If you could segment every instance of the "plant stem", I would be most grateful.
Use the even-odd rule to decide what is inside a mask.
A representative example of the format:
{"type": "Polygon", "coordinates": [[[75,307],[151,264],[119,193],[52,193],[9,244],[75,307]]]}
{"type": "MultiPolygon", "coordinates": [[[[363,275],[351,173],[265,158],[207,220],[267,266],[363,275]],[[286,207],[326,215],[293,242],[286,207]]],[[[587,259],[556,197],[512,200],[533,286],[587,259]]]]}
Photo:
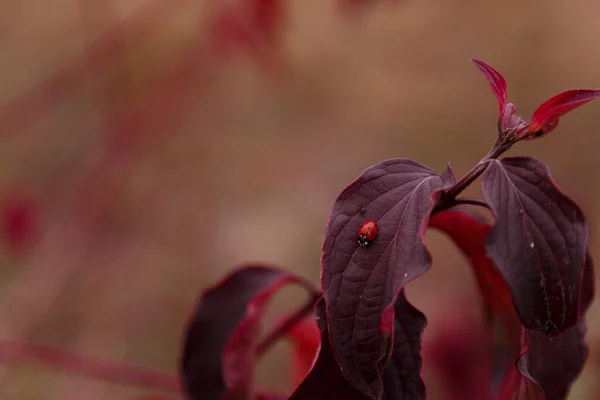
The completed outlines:
{"type": "Polygon", "coordinates": [[[156,371],[138,366],[128,365],[119,362],[104,360],[93,357],[79,355],[67,351],[22,341],[4,340],[0,342],[0,363],[11,364],[20,362],[24,359],[45,365],[58,371],[80,375],[126,385],[138,386],[147,389],[155,389],[176,392],[181,392],[180,382],[178,377],[169,373],[156,371]]]}
{"type": "Polygon", "coordinates": [[[435,211],[438,212],[451,207],[458,205],[473,205],[483,207],[490,210],[489,204],[483,200],[476,198],[456,198],[451,202],[445,203],[439,207],[437,207],[435,211]]]}
{"type": "MultiPolygon", "coordinates": [[[[510,138],[507,140],[497,140],[486,156],[481,159],[475,166],[453,186],[447,190],[441,195],[437,205],[434,209],[433,213],[451,207],[457,203],[456,197],[461,193],[483,173],[491,160],[496,159],[510,148],[517,140],[510,138]]],[[[480,201],[475,202],[471,200],[471,204],[483,205],[487,207],[484,202],[480,201]]],[[[464,204],[467,199],[463,199],[460,201],[464,204]]]]}
{"type": "Polygon", "coordinates": [[[282,321],[260,342],[257,348],[257,356],[261,356],[278,340],[283,336],[297,324],[314,311],[315,304],[321,296],[320,294],[311,297],[307,303],[302,307],[282,321]]]}

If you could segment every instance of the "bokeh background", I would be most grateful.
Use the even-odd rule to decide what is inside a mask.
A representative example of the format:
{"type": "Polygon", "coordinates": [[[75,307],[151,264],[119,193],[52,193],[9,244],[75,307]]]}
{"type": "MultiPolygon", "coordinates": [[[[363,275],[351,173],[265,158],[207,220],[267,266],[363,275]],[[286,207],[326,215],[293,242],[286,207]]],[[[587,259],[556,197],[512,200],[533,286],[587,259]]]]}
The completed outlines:
{"type": "MultiPolygon", "coordinates": [[[[195,0],[3,0],[0,4],[0,197],[11,216],[7,223],[14,235],[2,241],[0,268],[0,340],[22,339],[75,352],[176,373],[182,328],[200,292],[243,262],[262,261],[288,268],[318,283],[320,251],[327,217],[337,194],[367,166],[391,157],[410,157],[441,171],[449,160],[460,177],[487,152],[496,136],[497,104],[482,74],[470,63],[470,57],[487,61],[507,77],[510,99],[527,118],[540,102],[564,89],[600,87],[600,2],[589,0],[484,1],[432,0],[380,1],[351,13],[341,10],[336,0],[288,0],[277,47],[257,54],[232,50],[226,58],[209,36],[218,9],[232,3],[195,0]]],[[[590,220],[591,254],[600,260],[600,156],[600,104],[591,103],[562,119],[559,128],[543,140],[519,144],[510,153],[530,154],[547,161],[558,184],[582,206],[590,220]]],[[[409,299],[429,317],[425,345],[445,319],[478,312],[478,294],[466,261],[444,236],[432,231],[425,238],[435,260],[431,271],[408,286],[409,299]]],[[[62,373],[40,364],[25,361],[0,364],[0,399],[124,399],[150,391],[62,373]]],[[[288,346],[277,344],[259,364],[259,381],[265,386],[289,392],[288,346]]],[[[279,294],[268,314],[267,325],[303,302],[300,290],[288,289],[279,294]]],[[[590,364],[573,390],[572,399],[590,399],[600,369],[590,364]]],[[[600,305],[596,301],[588,315],[590,340],[596,353],[600,351],[600,305]]],[[[425,376],[435,394],[435,373],[425,367],[425,376]]]]}

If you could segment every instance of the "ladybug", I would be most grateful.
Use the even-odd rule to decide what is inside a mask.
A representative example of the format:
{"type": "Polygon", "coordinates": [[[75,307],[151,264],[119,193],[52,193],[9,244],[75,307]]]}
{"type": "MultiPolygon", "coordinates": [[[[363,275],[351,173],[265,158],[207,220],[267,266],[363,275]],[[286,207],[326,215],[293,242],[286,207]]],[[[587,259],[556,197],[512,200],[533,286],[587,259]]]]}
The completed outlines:
{"type": "Polygon", "coordinates": [[[370,245],[374,241],[378,234],[378,227],[374,221],[367,221],[359,228],[358,233],[358,243],[360,247],[366,247],[370,245]]]}

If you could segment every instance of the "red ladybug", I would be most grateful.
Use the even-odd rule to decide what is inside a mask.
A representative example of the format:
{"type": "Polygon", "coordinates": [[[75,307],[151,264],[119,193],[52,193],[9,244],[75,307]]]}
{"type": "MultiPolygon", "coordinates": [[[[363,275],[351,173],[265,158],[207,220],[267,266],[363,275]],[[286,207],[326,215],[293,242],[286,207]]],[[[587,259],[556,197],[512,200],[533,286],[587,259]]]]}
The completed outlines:
{"type": "Polygon", "coordinates": [[[378,234],[378,227],[374,221],[367,221],[359,228],[358,233],[358,243],[360,247],[366,247],[370,245],[374,241],[378,234]]]}

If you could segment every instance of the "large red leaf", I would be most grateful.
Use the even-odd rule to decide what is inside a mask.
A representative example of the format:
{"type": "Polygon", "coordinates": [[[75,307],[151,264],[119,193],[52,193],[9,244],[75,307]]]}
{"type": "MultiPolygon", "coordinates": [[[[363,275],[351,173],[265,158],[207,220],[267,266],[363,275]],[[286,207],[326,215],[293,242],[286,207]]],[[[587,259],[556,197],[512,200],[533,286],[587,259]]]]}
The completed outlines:
{"type": "Polygon", "coordinates": [[[253,387],[252,383],[257,344],[262,314],[271,297],[279,288],[288,283],[297,283],[304,287],[313,297],[318,295],[307,281],[280,269],[256,265],[252,265],[237,270],[215,287],[205,292],[196,308],[186,331],[182,358],[180,367],[186,393],[193,400],[250,399],[253,394],[253,387]]]}
{"type": "Polygon", "coordinates": [[[382,378],[384,367],[392,351],[393,325],[382,320],[391,321],[389,313],[404,285],[427,271],[431,263],[431,257],[423,242],[423,235],[426,229],[431,211],[441,190],[450,187],[454,182],[454,175],[450,168],[440,175],[420,163],[407,159],[390,159],[368,168],[340,194],[335,203],[327,226],[322,258],[322,283],[327,309],[328,327],[333,351],[344,374],[350,383],[373,399],[378,399],[383,391],[382,378]],[[365,221],[375,221],[378,227],[378,236],[370,246],[362,247],[357,243],[357,232],[365,221]]]}
{"type": "Polygon", "coordinates": [[[579,319],[579,296],[584,263],[586,258],[588,237],[587,223],[579,207],[556,187],[545,164],[531,157],[514,157],[490,162],[482,178],[483,195],[495,214],[496,221],[487,237],[487,251],[509,285],[517,312],[524,326],[529,329],[541,330],[551,338],[574,326],[579,319]]]}

